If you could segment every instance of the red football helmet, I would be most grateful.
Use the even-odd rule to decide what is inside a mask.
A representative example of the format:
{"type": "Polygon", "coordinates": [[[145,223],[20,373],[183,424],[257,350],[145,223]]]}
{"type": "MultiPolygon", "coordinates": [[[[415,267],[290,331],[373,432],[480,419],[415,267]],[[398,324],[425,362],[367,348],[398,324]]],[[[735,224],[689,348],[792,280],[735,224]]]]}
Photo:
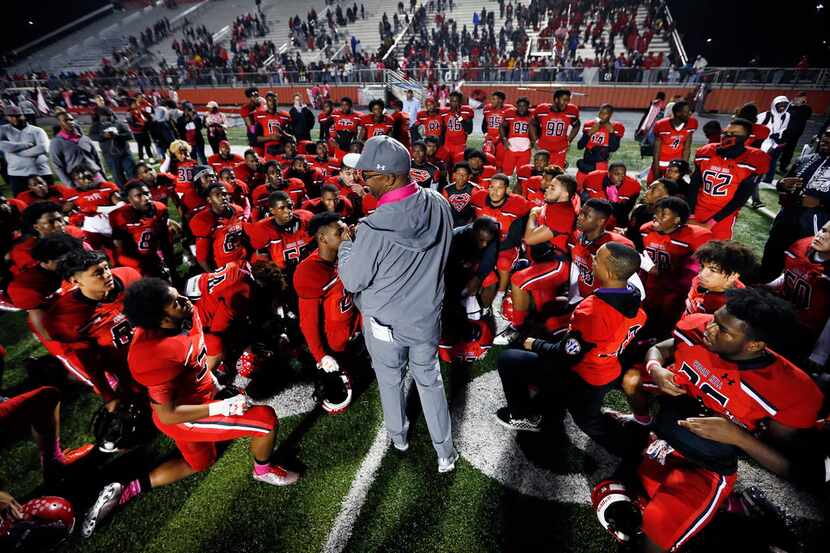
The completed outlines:
{"type": "Polygon", "coordinates": [[[75,515],[73,506],[69,501],[63,498],[54,496],[45,496],[28,501],[21,506],[22,515],[21,519],[12,519],[10,515],[6,515],[0,518],[0,539],[4,545],[10,545],[12,549],[24,551],[44,551],[52,549],[64,541],[73,532],[75,521],[75,515]]]}
{"type": "Polygon", "coordinates": [[[603,480],[592,491],[592,504],[601,525],[620,543],[630,542],[631,538],[641,532],[642,520],[642,510],[635,500],[631,498],[626,487],[622,482],[610,480],[603,480]]]}
{"type": "Polygon", "coordinates": [[[452,345],[444,344],[439,344],[439,355],[442,361],[450,363],[454,360],[459,359],[468,362],[473,362],[481,360],[485,358],[492,344],[494,337],[493,329],[490,322],[485,320],[468,320],[468,330],[467,339],[452,345]]]}

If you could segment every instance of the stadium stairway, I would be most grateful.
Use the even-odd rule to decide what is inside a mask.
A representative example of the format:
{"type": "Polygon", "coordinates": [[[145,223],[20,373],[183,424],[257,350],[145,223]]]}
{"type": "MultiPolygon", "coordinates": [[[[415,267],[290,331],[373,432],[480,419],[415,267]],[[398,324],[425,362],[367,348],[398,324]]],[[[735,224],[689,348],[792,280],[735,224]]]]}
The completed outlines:
{"type": "Polygon", "coordinates": [[[113,49],[122,48],[128,44],[128,36],[133,35],[139,37],[140,33],[164,17],[168,18],[173,26],[188,13],[192,14],[209,1],[205,0],[196,4],[184,4],[173,9],[165,8],[159,4],[140,9],[131,9],[115,12],[80,29],[29,56],[9,70],[12,73],[23,72],[33,68],[53,73],[64,71],[79,72],[100,69],[102,57],[111,58],[113,49]]]}

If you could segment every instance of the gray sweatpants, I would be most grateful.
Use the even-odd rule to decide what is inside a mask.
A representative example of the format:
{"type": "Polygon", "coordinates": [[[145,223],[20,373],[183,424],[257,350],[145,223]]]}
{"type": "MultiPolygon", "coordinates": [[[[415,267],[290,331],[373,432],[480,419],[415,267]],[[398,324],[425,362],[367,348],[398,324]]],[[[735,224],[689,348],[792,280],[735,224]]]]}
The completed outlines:
{"type": "Polygon", "coordinates": [[[373,335],[370,321],[367,316],[364,320],[364,338],[378,382],[386,429],[394,443],[406,443],[409,424],[406,415],[406,400],[404,386],[404,370],[409,367],[417,387],[424,415],[433,445],[439,457],[449,457],[453,451],[451,423],[437,352],[437,343],[425,343],[408,346],[394,341],[384,341],[373,335]]]}

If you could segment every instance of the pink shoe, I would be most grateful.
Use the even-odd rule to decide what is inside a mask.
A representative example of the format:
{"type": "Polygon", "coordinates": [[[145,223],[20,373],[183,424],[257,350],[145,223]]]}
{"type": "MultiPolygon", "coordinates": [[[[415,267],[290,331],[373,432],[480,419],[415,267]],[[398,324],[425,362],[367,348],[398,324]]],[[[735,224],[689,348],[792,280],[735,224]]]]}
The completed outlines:
{"type": "Polygon", "coordinates": [[[299,478],[299,474],[295,472],[286,470],[281,465],[270,465],[268,471],[262,474],[253,473],[253,479],[260,481],[276,486],[286,486],[295,483],[299,478]]]}

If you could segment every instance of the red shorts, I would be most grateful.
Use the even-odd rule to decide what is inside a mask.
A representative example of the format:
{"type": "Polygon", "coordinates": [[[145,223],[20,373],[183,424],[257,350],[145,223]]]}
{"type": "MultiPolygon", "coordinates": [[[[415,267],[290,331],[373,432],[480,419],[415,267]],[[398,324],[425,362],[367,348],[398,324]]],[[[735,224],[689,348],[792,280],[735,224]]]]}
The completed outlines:
{"type": "Polygon", "coordinates": [[[690,463],[677,453],[673,453],[667,458],[665,466],[646,456],[638,470],[639,476],[646,493],[646,503],[643,513],[643,531],[649,539],[665,550],[678,549],[713,520],[720,507],[730,494],[738,474],[722,475],[690,463]]]}
{"type": "Polygon", "coordinates": [[[51,429],[55,407],[61,401],[61,393],[59,389],[51,386],[42,386],[13,397],[0,403],[0,426],[4,429],[3,434],[7,436],[19,433],[27,433],[32,426],[41,433],[47,432],[51,429]]]}
{"type": "Polygon", "coordinates": [[[500,251],[497,260],[496,269],[500,272],[509,272],[519,256],[519,249],[516,247],[500,251]]]}
{"type": "Polygon", "coordinates": [[[512,284],[529,293],[533,299],[537,310],[541,309],[545,304],[555,299],[560,288],[567,283],[569,278],[570,264],[566,261],[549,261],[551,262],[535,263],[529,267],[513,274],[511,278],[512,284]]]}
{"type": "Polygon", "coordinates": [[[512,175],[515,169],[522,166],[530,163],[531,153],[531,149],[519,152],[515,152],[505,148],[505,150],[502,162],[502,170],[508,177],[512,175]]]}
{"type": "Polygon", "coordinates": [[[556,165],[564,169],[567,167],[567,161],[568,145],[564,148],[558,147],[552,147],[545,144],[541,142],[537,142],[537,149],[546,149],[549,153],[549,165],[556,165]]]}
{"type": "MultiPolygon", "coordinates": [[[[731,240],[733,235],[734,226],[738,216],[738,212],[736,212],[717,223],[711,228],[712,236],[711,240],[731,240]]],[[[702,214],[697,212],[693,215],[696,221],[701,223],[707,221],[711,214],[707,213],[702,214]]]]}
{"type": "Polygon", "coordinates": [[[503,143],[498,138],[495,142],[495,150],[494,154],[496,162],[496,166],[499,171],[504,172],[503,167],[504,156],[506,149],[503,143]]]}
{"type": "Polygon", "coordinates": [[[466,148],[466,143],[460,144],[455,144],[445,143],[442,149],[444,153],[438,155],[449,161],[451,166],[464,160],[464,152],[466,148]]]}
{"type": "Polygon", "coordinates": [[[243,437],[255,437],[267,435],[277,426],[277,417],[272,408],[267,406],[253,406],[242,416],[214,416],[190,422],[171,425],[166,425],[160,422],[154,412],[153,418],[156,425],[162,432],[174,440],[183,457],[190,467],[198,471],[206,470],[215,463],[217,455],[215,442],[228,441],[243,437]]]}

